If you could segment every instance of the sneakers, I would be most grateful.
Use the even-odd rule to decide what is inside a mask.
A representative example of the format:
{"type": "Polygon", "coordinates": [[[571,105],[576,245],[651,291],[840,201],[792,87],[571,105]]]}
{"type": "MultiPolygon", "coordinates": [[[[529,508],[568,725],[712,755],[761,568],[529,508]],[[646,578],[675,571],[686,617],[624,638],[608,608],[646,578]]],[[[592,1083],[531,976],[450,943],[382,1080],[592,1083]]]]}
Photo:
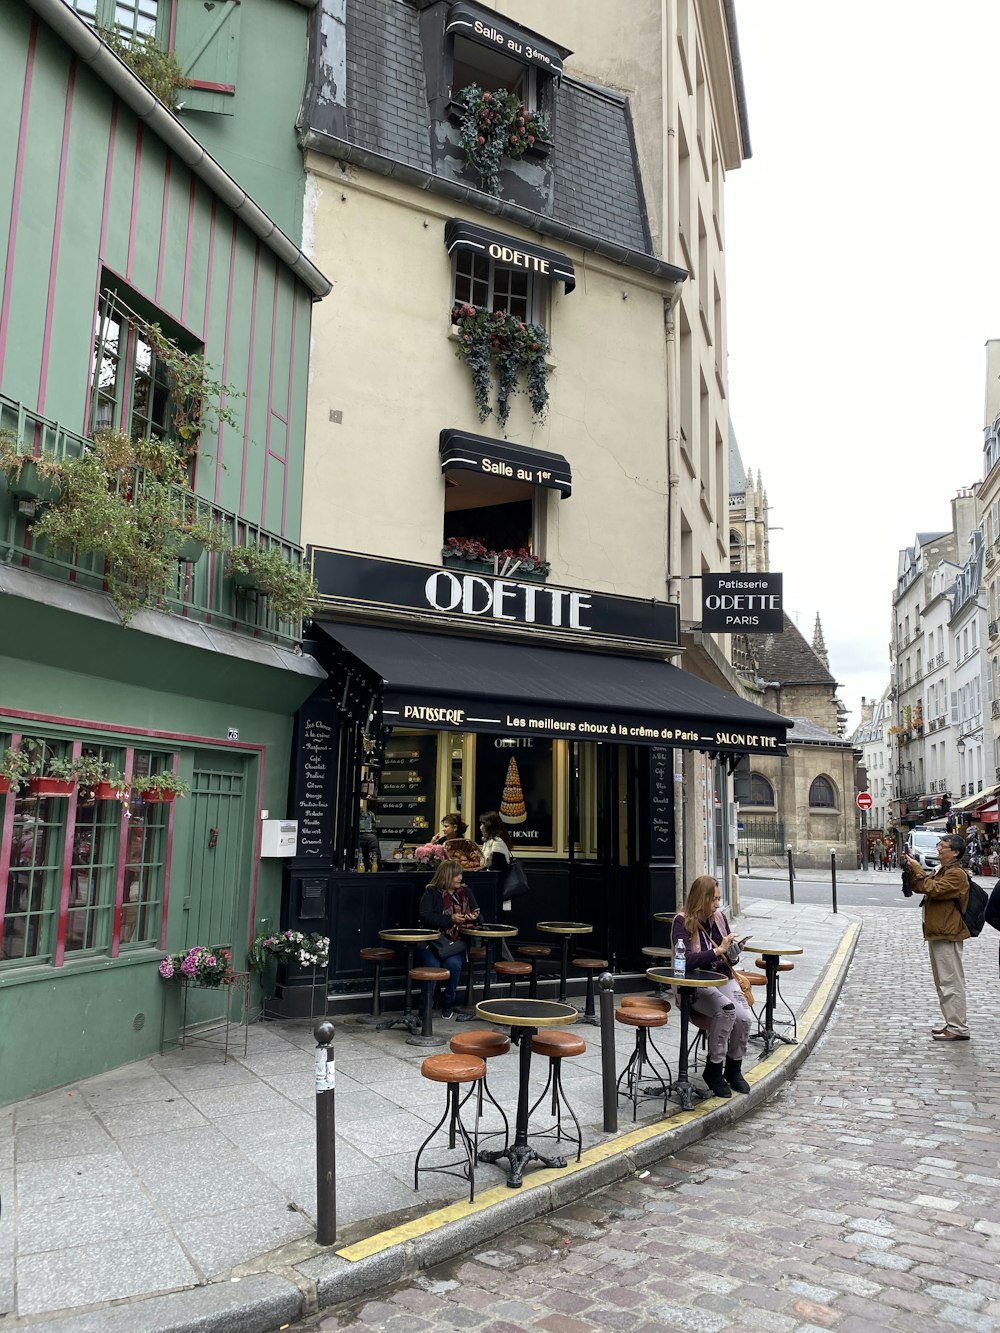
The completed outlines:
{"type": "Polygon", "coordinates": [[[441,1012],[441,1019],[449,1019],[453,1017],[453,1007],[449,1004],[446,1003],[442,1005],[441,1012]]]}

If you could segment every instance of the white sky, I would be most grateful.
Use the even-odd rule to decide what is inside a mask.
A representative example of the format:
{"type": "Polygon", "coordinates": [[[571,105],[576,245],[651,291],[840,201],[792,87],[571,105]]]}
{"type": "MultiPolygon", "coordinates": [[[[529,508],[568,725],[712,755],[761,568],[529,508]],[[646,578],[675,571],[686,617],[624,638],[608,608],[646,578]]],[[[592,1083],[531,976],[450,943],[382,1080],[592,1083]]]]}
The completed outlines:
{"type": "Polygon", "coordinates": [[[888,638],[898,553],[920,531],[950,529],[950,498],[982,476],[986,339],[1000,336],[1000,161],[994,151],[1000,84],[1000,0],[845,0],[834,6],[811,0],[736,0],[753,157],[726,179],[730,410],[745,466],[761,471],[772,509],[771,568],[784,573],[785,606],[809,642],[819,610],[831,665],[856,726],[861,695],[878,696],[889,680],[888,638]]]}

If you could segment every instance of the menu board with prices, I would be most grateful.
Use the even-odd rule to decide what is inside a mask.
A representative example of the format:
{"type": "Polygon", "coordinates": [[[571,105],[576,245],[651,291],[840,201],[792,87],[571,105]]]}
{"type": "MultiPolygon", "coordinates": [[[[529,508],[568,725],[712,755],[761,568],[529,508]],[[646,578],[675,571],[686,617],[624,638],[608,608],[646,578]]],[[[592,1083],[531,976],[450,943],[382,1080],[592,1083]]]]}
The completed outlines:
{"type": "Polygon", "coordinates": [[[294,770],[294,814],[298,821],[298,856],[328,858],[332,855],[334,816],[331,801],[331,793],[337,765],[337,727],[336,716],[328,699],[321,696],[307,702],[300,711],[298,741],[298,761],[294,770]]]}
{"type": "Polygon", "coordinates": [[[433,735],[392,735],[386,740],[380,776],[380,791],[376,803],[376,831],[380,839],[391,839],[411,845],[427,842],[434,835],[434,791],[437,762],[437,737],[433,735]]]}

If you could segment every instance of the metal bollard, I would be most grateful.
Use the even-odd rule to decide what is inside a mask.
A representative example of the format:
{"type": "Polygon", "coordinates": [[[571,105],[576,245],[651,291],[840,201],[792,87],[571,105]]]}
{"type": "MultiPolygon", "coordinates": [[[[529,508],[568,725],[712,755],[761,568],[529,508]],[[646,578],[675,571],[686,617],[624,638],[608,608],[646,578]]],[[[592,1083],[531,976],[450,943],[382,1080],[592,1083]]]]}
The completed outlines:
{"type": "Polygon", "coordinates": [[[792,848],[791,844],[786,844],[786,850],[788,870],[789,890],[789,900],[791,905],[794,905],[795,900],[794,895],[794,873],[792,848]]]}
{"type": "Polygon", "coordinates": [[[602,972],[597,980],[599,990],[603,1108],[604,1116],[604,1133],[615,1133],[618,1128],[618,1103],[615,1059],[614,980],[610,972],[602,972]]]}
{"type": "Polygon", "coordinates": [[[327,1020],[318,1024],[314,1030],[314,1036],[317,1043],[315,1077],[316,1102],[317,1212],[317,1244],[332,1245],[336,1238],[336,1186],[334,1025],[327,1020]]]}
{"type": "Polygon", "coordinates": [[[750,872],[750,859],[749,846],[745,850],[745,856],[746,874],[749,878],[750,872]]]}
{"type": "Polygon", "coordinates": [[[836,852],[835,848],[830,848],[831,864],[832,911],[835,915],[838,911],[837,898],[836,859],[836,852]]]}

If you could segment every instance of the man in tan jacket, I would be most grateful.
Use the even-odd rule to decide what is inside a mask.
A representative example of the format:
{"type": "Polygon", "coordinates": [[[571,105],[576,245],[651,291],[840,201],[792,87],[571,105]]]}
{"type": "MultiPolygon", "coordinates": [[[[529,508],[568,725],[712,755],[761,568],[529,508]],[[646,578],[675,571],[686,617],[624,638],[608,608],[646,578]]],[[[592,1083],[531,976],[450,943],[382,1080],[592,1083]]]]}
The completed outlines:
{"type": "Polygon", "coordinates": [[[905,856],[911,890],[923,895],[923,935],[928,944],[931,969],[944,1019],[944,1027],[932,1029],[931,1038],[940,1041],[966,1041],[970,1039],[966,1009],[966,987],[963,962],[963,941],[970,936],[963,917],[969,898],[968,878],[960,863],[966,852],[966,841],[959,835],[945,835],[937,844],[939,867],[934,873],[929,875],[912,856],[905,856]]]}

